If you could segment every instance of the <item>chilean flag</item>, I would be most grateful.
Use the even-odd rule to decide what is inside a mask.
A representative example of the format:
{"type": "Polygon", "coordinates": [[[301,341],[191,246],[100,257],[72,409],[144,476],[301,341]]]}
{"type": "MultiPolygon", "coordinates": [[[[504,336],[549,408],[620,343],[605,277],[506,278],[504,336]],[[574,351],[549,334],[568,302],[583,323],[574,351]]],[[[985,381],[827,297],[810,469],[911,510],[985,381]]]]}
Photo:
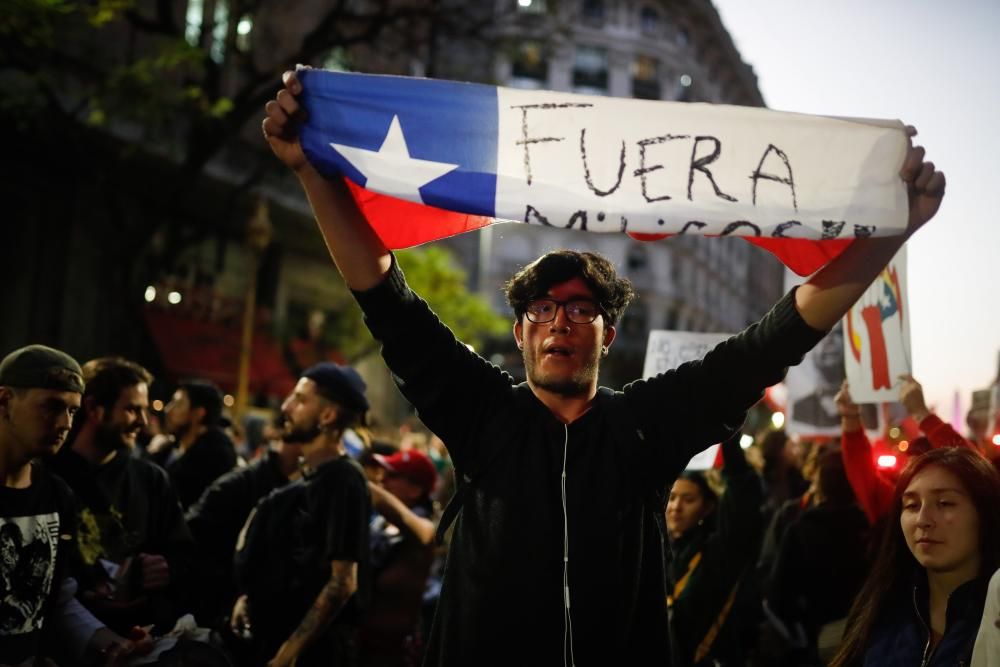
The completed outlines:
{"type": "Polygon", "coordinates": [[[839,253],[856,237],[902,233],[906,223],[906,194],[897,175],[907,147],[901,124],[816,117],[749,108],[605,98],[544,91],[528,91],[430,79],[303,70],[301,101],[309,116],[300,134],[304,153],[316,169],[327,178],[345,178],[358,205],[388,248],[399,249],[474,230],[496,222],[518,222],[597,232],[624,232],[644,241],[678,234],[737,235],[768,250],[799,275],[809,275],[839,253]]]}

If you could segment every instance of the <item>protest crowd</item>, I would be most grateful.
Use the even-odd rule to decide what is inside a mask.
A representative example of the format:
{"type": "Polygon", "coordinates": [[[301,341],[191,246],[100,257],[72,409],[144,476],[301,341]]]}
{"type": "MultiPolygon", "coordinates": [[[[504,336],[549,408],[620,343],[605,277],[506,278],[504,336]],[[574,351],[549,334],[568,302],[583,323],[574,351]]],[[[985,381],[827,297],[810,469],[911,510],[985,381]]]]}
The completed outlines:
{"type": "MultiPolygon", "coordinates": [[[[556,250],[521,269],[505,286],[528,379],[520,384],[459,342],[415,292],[341,184],[323,179],[306,161],[294,132],[299,81],[287,73],[284,87],[267,106],[263,133],[276,155],[301,181],[334,261],[362,309],[387,366],[423,423],[418,427],[371,423],[365,381],[352,367],[324,361],[304,370],[256,449],[237,443],[219,388],[203,378],[181,381],[161,414],[149,413],[150,372],[134,361],[113,356],[81,361],[51,347],[33,344],[0,354],[0,665],[677,665],[1000,665],[1000,451],[976,431],[965,437],[928,409],[918,380],[901,378],[900,402],[921,431],[896,469],[879,469],[848,385],[835,396],[842,436],[824,441],[795,440],[780,430],[744,434],[745,414],[835,325],[903,242],[902,237],[864,239],[777,303],[768,314],[697,361],[615,391],[596,386],[600,360],[608,355],[633,289],[600,254],[556,250]],[[688,470],[691,457],[721,442],[715,466],[688,470]]],[[[944,177],[912,146],[901,175],[911,191],[909,235],[933,217],[944,191],[944,177]]]]}

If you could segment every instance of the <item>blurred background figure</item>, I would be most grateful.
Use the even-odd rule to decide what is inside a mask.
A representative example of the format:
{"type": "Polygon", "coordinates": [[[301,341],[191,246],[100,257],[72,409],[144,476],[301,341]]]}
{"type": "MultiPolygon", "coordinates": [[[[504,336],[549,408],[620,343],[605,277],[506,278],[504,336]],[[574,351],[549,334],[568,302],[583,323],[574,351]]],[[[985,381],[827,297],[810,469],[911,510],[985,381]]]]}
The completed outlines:
{"type": "Polygon", "coordinates": [[[835,447],[822,447],[817,456],[815,491],[811,503],[787,527],[781,539],[766,593],[766,608],[768,617],[788,643],[790,650],[783,656],[782,665],[825,665],[840,642],[847,613],[868,572],[869,525],[865,515],[857,505],[845,472],[840,450],[835,447]]]}
{"type": "Polygon", "coordinates": [[[196,502],[210,483],[236,466],[236,452],[231,440],[222,428],[223,394],[214,384],[201,380],[189,380],[180,384],[165,408],[165,427],[173,439],[153,454],[155,460],[166,468],[185,509],[196,502]]]}
{"type": "Polygon", "coordinates": [[[760,478],[747,463],[740,443],[741,433],[737,433],[722,444],[724,491],[720,498],[710,486],[701,471],[685,470],[670,489],[665,516],[671,557],[666,571],[671,641],[674,667],[694,665],[739,665],[753,649],[756,635],[758,595],[754,579],[754,569],[764,526],[760,510],[763,498],[760,478]]]}
{"type": "Polygon", "coordinates": [[[360,632],[362,664],[374,666],[420,665],[423,657],[422,615],[425,593],[435,553],[434,542],[436,526],[433,520],[434,509],[431,497],[439,478],[433,461],[425,454],[414,448],[385,456],[375,453],[374,458],[385,470],[381,484],[369,483],[375,515],[371,525],[371,556],[374,585],[371,605],[364,618],[360,632]]]}

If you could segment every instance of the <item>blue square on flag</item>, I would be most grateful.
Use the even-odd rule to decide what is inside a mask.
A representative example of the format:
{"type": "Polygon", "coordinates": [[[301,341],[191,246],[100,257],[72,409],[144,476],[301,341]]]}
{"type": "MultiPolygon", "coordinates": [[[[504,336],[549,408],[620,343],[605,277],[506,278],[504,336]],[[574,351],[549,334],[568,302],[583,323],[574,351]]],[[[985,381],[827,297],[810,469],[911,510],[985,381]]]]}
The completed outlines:
{"type": "Polygon", "coordinates": [[[310,116],[301,133],[302,146],[310,162],[326,177],[345,175],[356,183],[385,194],[436,207],[491,217],[495,212],[497,144],[497,89],[482,85],[400,77],[304,70],[298,73],[304,87],[300,100],[310,116]]]}

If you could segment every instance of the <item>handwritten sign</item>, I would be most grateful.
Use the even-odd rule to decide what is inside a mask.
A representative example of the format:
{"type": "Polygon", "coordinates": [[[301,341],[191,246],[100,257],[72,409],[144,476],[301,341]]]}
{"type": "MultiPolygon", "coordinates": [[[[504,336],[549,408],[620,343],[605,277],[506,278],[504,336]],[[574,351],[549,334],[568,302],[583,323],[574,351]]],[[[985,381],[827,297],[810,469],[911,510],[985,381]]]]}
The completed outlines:
{"type": "Polygon", "coordinates": [[[905,228],[907,205],[903,186],[897,175],[907,147],[901,124],[878,124],[721,105],[671,103],[498,89],[499,121],[496,216],[527,223],[594,231],[625,231],[649,234],[703,234],[831,239],[896,234],[905,228]]]}
{"type": "Polygon", "coordinates": [[[643,376],[648,378],[663,372],[674,369],[686,362],[701,359],[720,342],[729,338],[733,334],[717,333],[705,333],[665,330],[652,330],[649,334],[643,372],[643,376]]]}

